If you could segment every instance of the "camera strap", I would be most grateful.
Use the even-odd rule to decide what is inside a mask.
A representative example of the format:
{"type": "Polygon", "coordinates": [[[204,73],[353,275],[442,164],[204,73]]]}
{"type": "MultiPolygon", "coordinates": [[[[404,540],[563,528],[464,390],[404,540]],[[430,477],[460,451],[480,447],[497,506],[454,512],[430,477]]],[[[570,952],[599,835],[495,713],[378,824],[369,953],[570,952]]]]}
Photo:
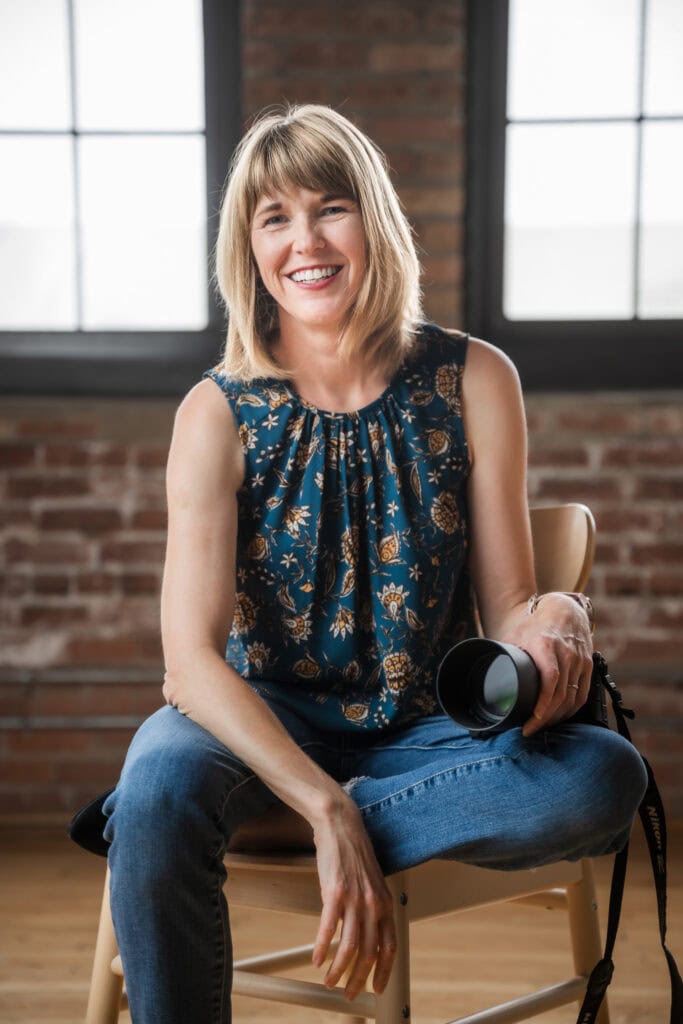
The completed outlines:
{"type": "MultiPolygon", "coordinates": [[[[671,1007],[670,1024],[683,1024],[683,984],[675,959],[666,945],[666,883],[667,879],[666,858],[667,837],[664,809],[651,767],[643,756],[648,778],[647,790],[639,807],[639,815],[646,837],[656,890],[660,937],[671,980],[671,1007]]],[[[610,895],[607,930],[604,954],[591,973],[587,985],[586,993],[576,1024],[593,1024],[614,971],[612,956],[619,923],[628,855],[628,843],[615,857],[610,895]]],[[[633,744],[626,720],[635,718],[635,712],[624,707],[621,695],[610,675],[606,661],[598,651],[593,654],[594,669],[611,700],[619,733],[633,744]]]]}

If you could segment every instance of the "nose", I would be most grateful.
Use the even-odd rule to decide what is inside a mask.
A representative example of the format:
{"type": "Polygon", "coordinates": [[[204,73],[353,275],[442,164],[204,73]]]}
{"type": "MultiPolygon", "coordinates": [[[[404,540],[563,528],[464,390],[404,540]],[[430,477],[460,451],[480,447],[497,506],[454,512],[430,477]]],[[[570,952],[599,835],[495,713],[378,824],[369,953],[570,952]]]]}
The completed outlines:
{"type": "Polygon", "coordinates": [[[325,242],[321,234],[319,223],[315,217],[304,215],[297,221],[294,247],[297,252],[305,253],[314,251],[324,246],[325,242]]]}

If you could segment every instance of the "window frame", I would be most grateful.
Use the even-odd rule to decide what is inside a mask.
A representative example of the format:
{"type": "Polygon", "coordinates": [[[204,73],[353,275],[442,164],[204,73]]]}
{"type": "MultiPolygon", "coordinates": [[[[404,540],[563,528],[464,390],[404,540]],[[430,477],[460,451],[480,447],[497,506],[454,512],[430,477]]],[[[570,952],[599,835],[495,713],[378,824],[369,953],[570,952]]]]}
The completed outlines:
{"type": "Polygon", "coordinates": [[[509,0],[467,0],[467,207],[465,229],[465,306],[467,330],[501,347],[516,363],[526,390],[574,391],[579,390],[672,389],[683,384],[683,319],[540,321],[508,321],[502,309],[508,22],[509,0]]]}
{"type": "Polygon", "coordinates": [[[183,393],[202,371],[218,360],[224,336],[224,312],[219,306],[209,275],[218,227],[219,204],[231,154],[241,134],[241,61],[239,0],[203,0],[207,223],[207,264],[208,326],[202,330],[120,331],[0,331],[0,393],[18,395],[176,396],[183,393]]]}

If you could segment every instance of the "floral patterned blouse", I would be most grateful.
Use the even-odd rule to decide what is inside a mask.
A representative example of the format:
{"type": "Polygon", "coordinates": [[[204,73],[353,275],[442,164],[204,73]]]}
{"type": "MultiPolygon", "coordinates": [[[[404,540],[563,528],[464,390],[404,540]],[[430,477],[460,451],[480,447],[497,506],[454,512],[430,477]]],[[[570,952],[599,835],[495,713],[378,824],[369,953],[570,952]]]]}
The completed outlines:
{"type": "Polygon", "coordinates": [[[468,336],[454,336],[429,323],[423,325],[415,348],[381,396],[356,412],[330,414],[300,399],[284,381],[263,378],[246,384],[225,377],[218,367],[205,372],[224,392],[237,423],[246,465],[245,480],[238,494],[239,517],[234,618],[225,658],[258,691],[274,696],[321,730],[385,730],[415,718],[441,712],[435,696],[435,671],[450,645],[475,632],[468,571],[468,519],[466,497],[469,462],[461,409],[461,386],[468,336]]]}

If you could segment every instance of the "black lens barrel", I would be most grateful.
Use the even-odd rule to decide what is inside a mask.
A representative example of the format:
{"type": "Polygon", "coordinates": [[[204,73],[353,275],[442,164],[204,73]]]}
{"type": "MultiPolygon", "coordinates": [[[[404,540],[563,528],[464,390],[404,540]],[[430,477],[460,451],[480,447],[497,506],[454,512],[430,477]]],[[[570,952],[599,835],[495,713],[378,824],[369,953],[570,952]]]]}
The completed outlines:
{"type": "Polygon", "coordinates": [[[485,736],[521,725],[530,717],[537,700],[539,688],[539,674],[533,659],[519,647],[482,638],[474,638],[463,641],[451,648],[442,661],[437,672],[436,685],[438,699],[445,713],[475,736],[485,736]]]}

